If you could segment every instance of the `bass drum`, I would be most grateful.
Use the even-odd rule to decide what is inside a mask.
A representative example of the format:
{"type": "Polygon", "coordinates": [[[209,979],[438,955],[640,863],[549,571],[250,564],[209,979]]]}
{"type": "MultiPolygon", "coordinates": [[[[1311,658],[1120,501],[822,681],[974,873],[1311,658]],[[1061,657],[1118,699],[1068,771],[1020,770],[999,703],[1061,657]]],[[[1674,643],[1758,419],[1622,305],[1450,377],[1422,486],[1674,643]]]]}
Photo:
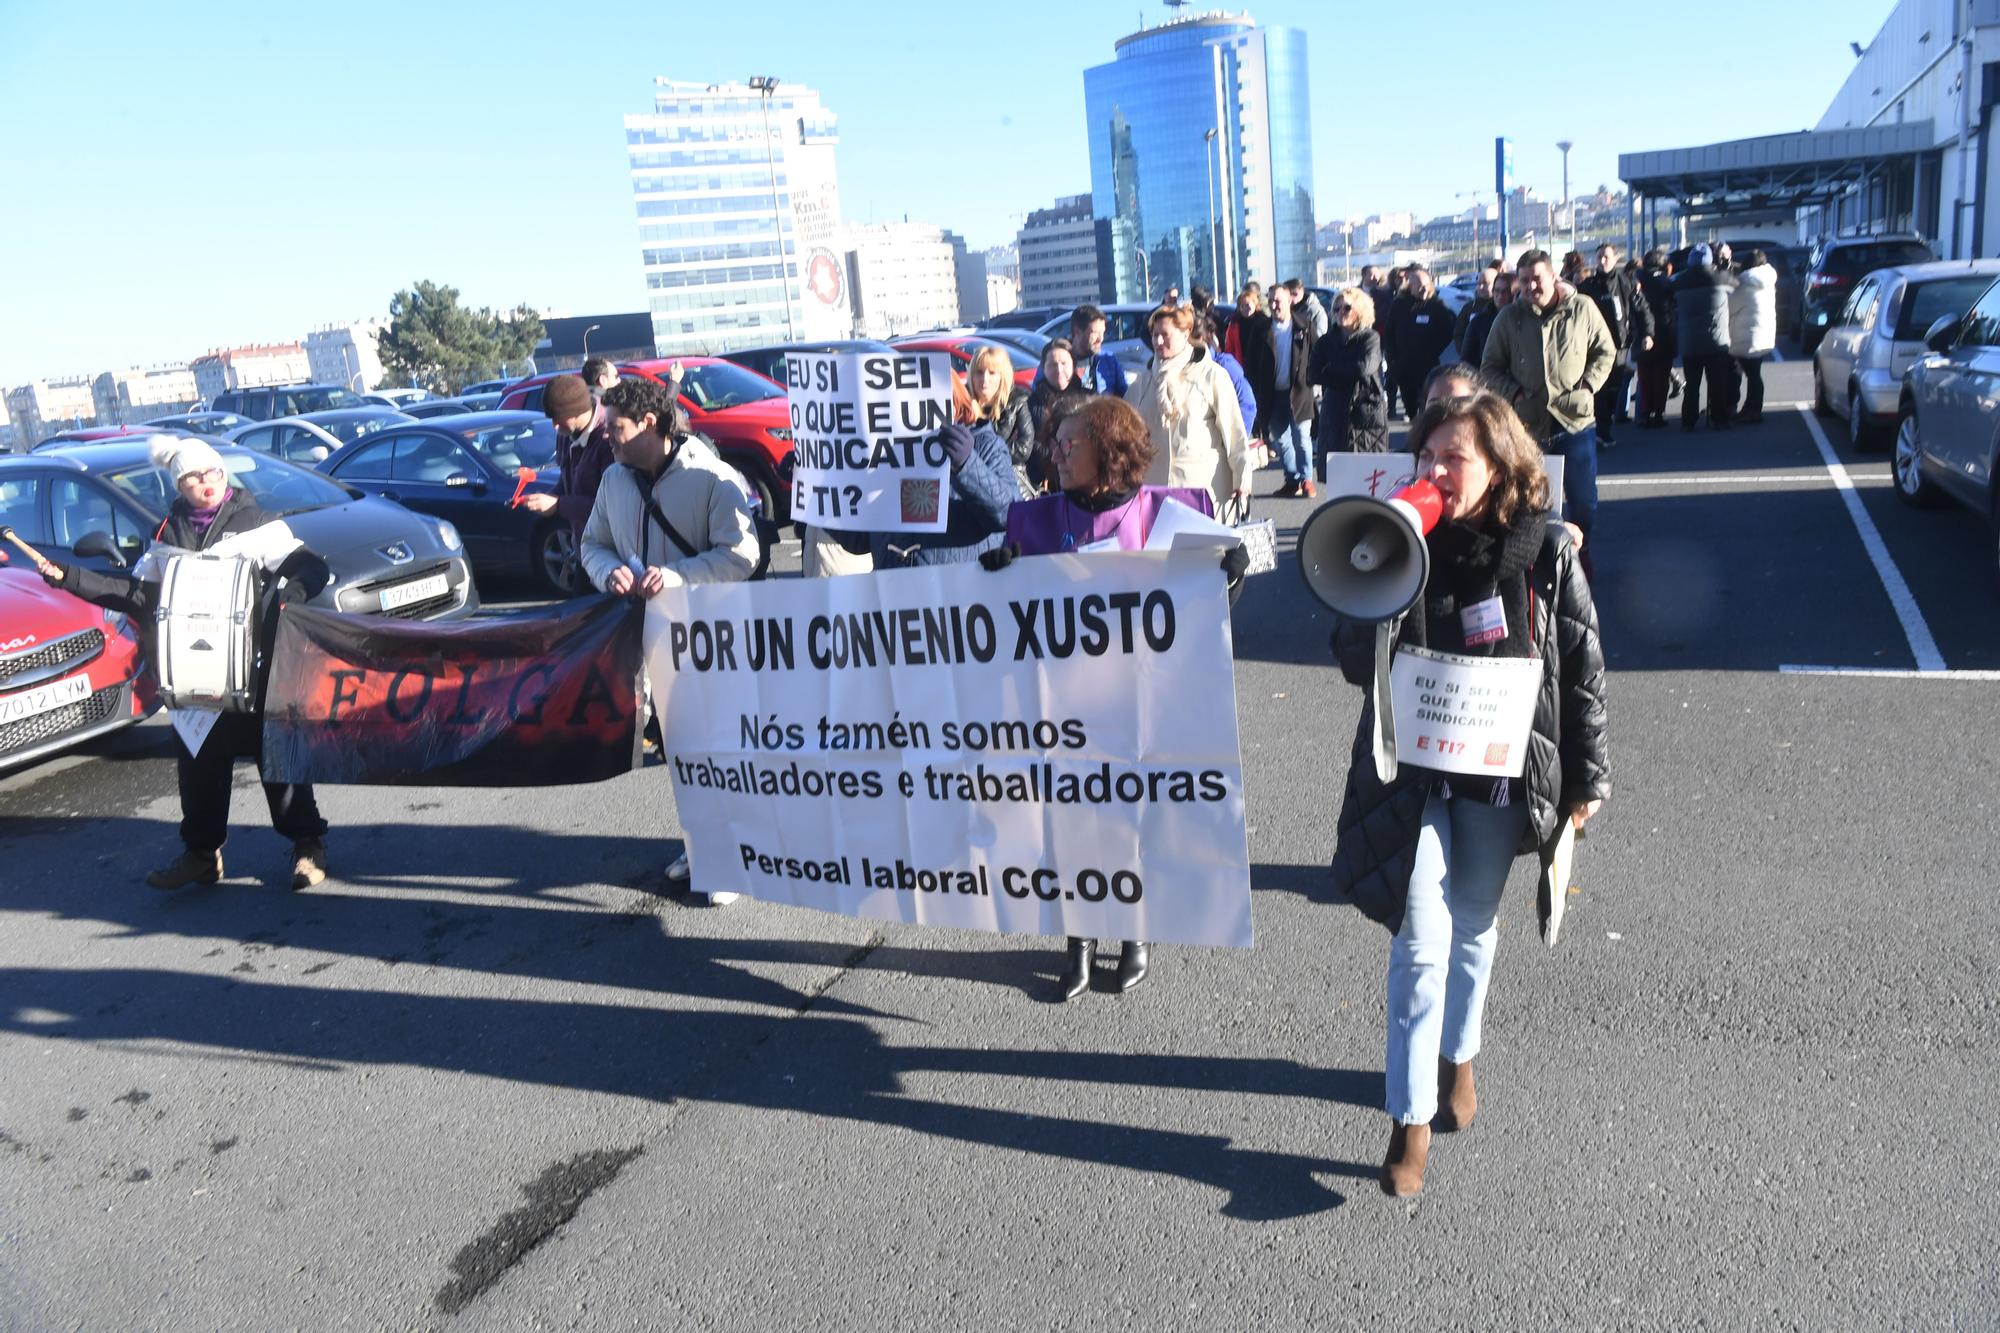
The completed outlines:
{"type": "Polygon", "coordinates": [[[255,711],[254,658],[259,571],[255,562],[245,557],[181,554],[163,561],[155,651],[162,700],[167,708],[235,712],[255,711]]]}

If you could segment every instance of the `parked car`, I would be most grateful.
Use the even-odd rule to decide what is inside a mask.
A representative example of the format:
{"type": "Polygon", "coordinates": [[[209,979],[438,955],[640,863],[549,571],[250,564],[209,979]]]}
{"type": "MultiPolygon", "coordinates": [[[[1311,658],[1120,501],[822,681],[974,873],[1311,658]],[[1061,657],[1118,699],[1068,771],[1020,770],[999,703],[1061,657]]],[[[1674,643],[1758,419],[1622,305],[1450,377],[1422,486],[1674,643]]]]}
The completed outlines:
{"type": "MultiPolygon", "coordinates": [[[[1158,303],[1119,303],[1100,307],[1106,314],[1106,327],[1101,352],[1113,354],[1129,378],[1147,363],[1152,355],[1147,322],[1158,303]]],[[[1052,337],[1069,337],[1071,310],[1064,310],[1059,316],[1045,323],[1039,331],[1052,337]]]]}
{"type": "Polygon", "coordinates": [[[518,382],[518,376],[509,378],[491,379],[462,386],[456,396],[462,400],[477,395],[492,393],[498,394],[503,392],[512,385],[518,382]]]}
{"type": "Polygon", "coordinates": [[[1039,363],[1042,353],[1053,337],[1031,329],[1001,328],[988,327],[975,330],[975,336],[1019,348],[1039,363]]]}
{"type": "Polygon", "coordinates": [[[1878,270],[1862,278],[1826,329],[1814,354],[1814,404],[1819,410],[1844,418],[1854,447],[1867,448],[1888,442],[1898,423],[1903,376],[1925,352],[1924,335],[1941,316],[1961,317],[2000,275],[2000,260],[1916,264],[1878,270]]]}
{"type": "Polygon", "coordinates": [[[1843,307],[1859,278],[1880,269],[1935,261],[1936,256],[1921,239],[1912,234],[1830,238],[1822,240],[1814,247],[1805,275],[1800,308],[1799,333],[1803,352],[1814,353],[1827,327],[1843,307]]]}
{"type": "Polygon", "coordinates": [[[785,382],[785,357],[792,352],[881,352],[893,350],[887,343],[868,339],[847,339],[843,340],[806,341],[729,351],[720,354],[722,358],[750,370],[783,386],[785,382]]]}
{"type": "MultiPolygon", "coordinates": [[[[1473,272],[1457,274],[1439,287],[1437,294],[1454,316],[1476,298],[1479,274],[1473,272]]],[[[1332,303],[1322,296],[1322,303],[1330,313],[1332,303]]]]}
{"type": "Polygon", "coordinates": [[[226,437],[232,442],[309,467],[319,465],[346,444],[390,426],[415,420],[399,411],[372,406],[309,414],[241,427],[226,437]]]}
{"type": "Polygon", "coordinates": [[[2000,281],[1989,285],[1963,316],[1942,315],[1925,334],[1926,353],[1910,368],[1902,384],[1892,472],[1898,498],[1915,507],[1930,507],[1950,497],[1988,520],[1987,568],[2000,578],[2000,490],[1994,476],[2000,465],[2000,348],[2000,281]]]}
{"type": "MultiPolygon", "coordinates": [[[[18,767],[140,720],[158,707],[157,691],[144,667],[144,654],[137,630],[122,613],[100,608],[50,586],[16,554],[0,553],[0,771],[18,767]]],[[[10,523],[29,491],[20,481],[0,480],[0,523],[10,523]]]]}
{"type": "Polygon", "coordinates": [[[425,420],[468,413],[474,409],[456,398],[434,398],[409,404],[397,409],[411,418],[425,420]]]}
{"type": "Polygon", "coordinates": [[[156,434],[189,434],[193,432],[142,425],[137,426],[89,427],[62,432],[46,437],[35,444],[30,452],[57,450],[76,445],[131,439],[143,439],[156,434]]]}
{"type": "MultiPolygon", "coordinates": [[[[244,487],[263,509],[282,517],[295,534],[330,565],[335,578],[310,604],[337,611],[390,614],[411,619],[455,619],[475,612],[480,604],[459,535],[452,525],[341,485],[313,471],[227,443],[217,443],[232,485],[244,487]]],[[[74,447],[48,454],[0,459],[0,493],[14,494],[7,519],[27,541],[50,551],[69,551],[85,565],[102,570],[129,566],[156,540],[175,492],[169,476],[151,463],[143,441],[123,441],[74,447]],[[77,551],[82,539],[97,532],[109,537],[106,554],[77,551]]]]}
{"type": "Polygon", "coordinates": [[[149,429],[197,434],[223,438],[228,432],[251,423],[249,418],[230,412],[195,412],[151,419],[142,424],[149,429]]]}
{"type": "Polygon", "coordinates": [[[412,404],[430,400],[437,396],[425,389],[414,387],[382,387],[361,396],[375,405],[387,406],[401,410],[412,404]]]}
{"type": "Polygon", "coordinates": [[[476,567],[535,576],[550,592],[565,592],[575,545],[569,521],[555,514],[540,514],[511,505],[521,467],[532,469],[536,475],[528,490],[552,493],[557,481],[555,426],[535,411],[491,411],[404,424],[352,443],[319,466],[329,477],[450,523],[462,536],[467,554],[476,567]]]}
{"type": "Polygon", "coordinates": [[[978,322],[976,327],[982,332],[989,334],[1008,329],[1042,330],[1049,321],[1059,316],[1067,317],[1069,307],[1038,306],[1034,307],[1018,307],[978,322]]]}
{"type": "MultiPolygon", "coordinates": [[[[713,444],[720,456],[740,473],[762,519],[773,525],[788,519],[794,458],[787,395],[781,383],[734,363],[732,359],[701,356],[680,357],[683,377],[678,399],[692,430],[713,444]]],[[[546,383],[556,376],[548,373],[514,385],[503,399],[503,406],[540,412],[546,383]]],[[[668,383],[675,357],[619,365],[620,376],[668,383]]],[[[871,348],[888,350],[885,344],[867,344],[871,348]]]]}
{"type": "Polygon", "coordinates": [[[1034,381],[1039,365],[1038,359],[1017,346],[982,336],[916,336],[893,339],[890,345],[898,351],[921,352],[943,352],[949,356],[952,370],[960,376],[968,375],[974,356],[984,347],[996,347],[1008,357],[1013,373],[1016,391],[1025,393],[1034,381]]]}
{"type": "Polygon", "coordinates": [[[359,395],[340,385],[299,384],[227,390],[217,395],[207,409],[213,412],[231,412],[256,420],[267,420],[335,409],[370,406],[359,395]]]}

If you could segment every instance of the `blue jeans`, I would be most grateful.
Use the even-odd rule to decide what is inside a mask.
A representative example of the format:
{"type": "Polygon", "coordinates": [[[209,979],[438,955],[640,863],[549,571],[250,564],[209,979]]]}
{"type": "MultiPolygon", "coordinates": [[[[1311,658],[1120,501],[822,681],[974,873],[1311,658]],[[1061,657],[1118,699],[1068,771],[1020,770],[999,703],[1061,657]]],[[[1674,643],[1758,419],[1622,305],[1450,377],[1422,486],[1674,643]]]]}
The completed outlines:
{"type": "Polygon", "coordinates": [[[1498,933],[1496,918],[1500,897],[1528,818],[1526,801],[1499,807],[1433,795],[1425,803],[1402,927],[1392,941],[1387,983],[1386,1111],[1401,1124],[1428,1124],[1437,1112],[1440,1055],[1457,1063],[1469,1062],[1480,1049],[1481,1021],[1498,933]]]}
{"type": "Polygon", "coordinates": [[[1293,419],[1288,404],[1274,411],[1267,419],[1267,437],[1271,445],[1276,448],[1282,468],[1289,481],[1301,482],[1313,479],[1312,447],[1301,426],[1293,419]]]}
{"type": "Polygon", "coordinates": [[[1596,428],[1594,424],[1573,432],[1555,431],[1544,445],[1545,454],[1563,456],[1566,461],[1564,484],[1565,517],[1588,536],[1591,532],[1598,505],[1597,473],[1598,469],[1596,428]]]}

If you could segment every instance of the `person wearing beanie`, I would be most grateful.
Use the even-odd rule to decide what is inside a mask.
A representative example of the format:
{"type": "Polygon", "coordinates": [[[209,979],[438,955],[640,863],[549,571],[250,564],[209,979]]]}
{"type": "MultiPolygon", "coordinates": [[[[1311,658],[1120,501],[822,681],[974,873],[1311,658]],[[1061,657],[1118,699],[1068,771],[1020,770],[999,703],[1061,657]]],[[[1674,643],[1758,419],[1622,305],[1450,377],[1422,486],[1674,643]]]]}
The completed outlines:
{"type": "MultiPolygon", "coordinates": [[[[537,513],[554,512],[569,524],[574,545],[579,547],[603,476],[615,461],[609,414],[583,378],[576,375],[561,375],[550,381],[543,395],[542,408],[557,430],[557,456],[560,473],[557,492],[553,495],[537,492],[522,496],[521,506],[537,513]]],[[[572,592],[589,591],[583,579],[571,577],[572,592]]]]}
{"type": "MultiPolygon", "coordinates": [[[[235,759],[246,756],[262,764],[262,711],[219,713],[213,728],[194,751],[175,730],[183,851],[177,858],[146,876],[148,886],[166,891],[221,879],[235,759]]],[[[149,459],[171,479],[177,496],[153,537],[156,545],[200,552],[275,523],[246,491],[232,486],[222,455],[200,438],[160,435],[149,439],[149,459]]],[[[325,880],[325,824],[309,784],[263,783],[273,828],[292,844],[291,888],[301,891],[325,880]]],[[[160,584],[143,561],[138,571],[101,572],[52,556],[43,575],[47,582],[82,599],[150,623],[159,611],[160,584]]],[[[260,708],[277,621],[277,602],[293,596],[302,601],[318,594],[332,576],[324,561],[292,540],[288,552],[271,573],[262,599],[256,689],[260,708]]]]}

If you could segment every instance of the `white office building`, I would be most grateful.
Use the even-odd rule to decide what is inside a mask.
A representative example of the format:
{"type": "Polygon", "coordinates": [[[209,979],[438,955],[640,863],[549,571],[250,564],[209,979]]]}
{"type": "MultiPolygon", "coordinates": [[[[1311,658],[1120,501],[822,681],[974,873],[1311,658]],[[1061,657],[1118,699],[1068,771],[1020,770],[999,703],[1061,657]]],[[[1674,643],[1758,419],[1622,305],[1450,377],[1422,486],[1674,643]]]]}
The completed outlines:
{"type": "Polygon", "coordinates": [[[155,417],[173,415],[197,409],[201,400],[192,370],[187,365],[151,367],[101,373],[93,382],[92,389],[98,423],[102,425],[125,425],[138,424],[155,417]]]}
{"type": "Polygon", "coordinates": [[[855,226],[847,229],[849,270],[857,331],[863,337],[885,338],[905,333],[953,326],[960,322],[958,274],[953,238],[944,229],[925,224],[903,222],[855,226]]]}
{"type": "Polygon", "coordinates": [[[741,83],[699,84],[659,78],[653,112],[623,118],[639,224],[642,264],[657,354],[700,353],[798,340],[848,337],[853,325],[843,247],[835,155],[838,123],[814,90],[790,83],[756,88],[741,83]]]}
{"type": "Polygon", "coordinates": [[[222,392],[239,388],[310,382],[310,364],[304,349],[298,342],[277,344],[241,346],[215,351],[196,359],[191,366],[198,392],[203,401],[211,401],[222,392]]]}
{"type": "Polygon", "coordinates": [[[389,325],[386,320],[378,318],[331,325],[309,332],[303,343],[308,361],[310,378],[313,383],[339,385],[357,393],[369,391],[384,384],[384,373],[379,355],[379,338],[389,325]]]}
{"type": "Polygon", "coordinates": [[[1098,301],[1100,293],[1099,254],[1090,194],[1057,198],[1052,208],[1032,210],[1018,234],[1019,305],[1027,307],[1065,307],[1098,301]]]}
{"type": "Polygon", "coordinates": [[[6,402],[8,417],[15,431],[19,448],[25,450],[50,435],[66,429],[98,424],[91,376],[74,376],[37,380],[8,391],[6,402]]]}

